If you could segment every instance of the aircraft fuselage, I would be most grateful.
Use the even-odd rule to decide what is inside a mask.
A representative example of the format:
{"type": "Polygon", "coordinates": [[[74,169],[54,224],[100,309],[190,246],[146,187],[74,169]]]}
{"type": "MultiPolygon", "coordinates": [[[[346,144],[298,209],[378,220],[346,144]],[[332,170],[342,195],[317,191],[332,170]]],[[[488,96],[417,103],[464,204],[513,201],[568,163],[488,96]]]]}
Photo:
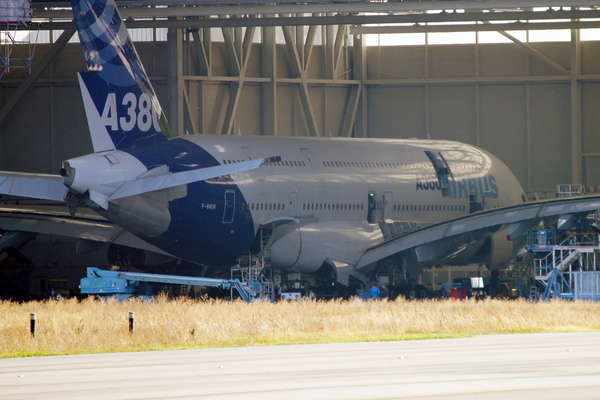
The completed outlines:
{"type": "Polygon", "coordinates": [[[262,166],[258,169],[186,185],[188,189],[177,195],[155,192],[115,202],[120,208],[109,210],[108,218],[159,247],[178,257],[203,264],[216,265],[231,265],[240,256],[248,253],[261,225],[281,218],[292,217],[311,221],[291,230],[270,247],[273,267],[288,268],[308,272],[318,269],[327,258],[352,265],[365,249],[383,240],[378,220],[404,222],[408,227],[438,222],[469,213],[470,195],[484,196],[486,209],[521,203],[523,190],[512,172],[493,155],[470,145],[447,141],[364,139],[191,135],[177,138],[164,143],[126,151],[141,161],[149,171],[164,164],[174,173],[192,169],[231,164],[265,157],[280,156],[282,161],[262,166]],[[165,209],[168,229],[149,235],[135,228],[147,209],[154,212],[156,207],[165,209]],[[451,171],[446,197],[442,195],[442,186],[431,161],[424,151],[442,155],[451,171]],[[140,203],[151,205],[141,208],[140,203]]]}

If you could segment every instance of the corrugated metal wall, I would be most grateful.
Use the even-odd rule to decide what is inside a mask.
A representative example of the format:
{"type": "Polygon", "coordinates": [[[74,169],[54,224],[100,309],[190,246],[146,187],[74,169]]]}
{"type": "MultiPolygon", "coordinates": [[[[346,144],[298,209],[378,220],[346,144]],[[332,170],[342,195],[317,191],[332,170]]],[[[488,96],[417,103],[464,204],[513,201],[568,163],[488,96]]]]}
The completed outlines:
{"type": "MultiPolygon", "coordinates": [[[[480,45],[367,47],[367,73],[362,85],[367,94],[368,130],[371,137],[410,137],[455,140],[475,144],[494,153],[512,169],[528,192],[553,192],[556,184],[571,182],[571,88],[568,76],[514,44],[478,44],[480,45]]],[[[63,159],[91,152],[91,146],[75,73],[85,68],[78,44],[70,44],[60,53],[51,66],[9,117],[0,134],[0,169],[5,170],[57,173],[63,159]]],[[[597,110],[600,97],[600,42],[584,42],[581,47],[582,61],[581,77],[583,162],[585,185],[600,185],[600,114],[597,110]]],[[[191,117],[203,122],[202,132],[219,133],[229,96],[229,81],[219,78],[227,75],[226,53],[221,43],[214,43],[212,53],[212,78],[188,83],[191,117]]],[[[338,136],[351,85],[326,80],[321,52],[316,46],[307,71],[307,78],[323,82],[309,82],[309,92],[316,123],[322,135],[338,136]]],[[[285,46],[278,46],[276,61],[277,78],[277,135],[308,135],[308,130],[296,83],[287,81],[291,74],[285,46]]],[[[251,81],[244,84],[234,123],[233,134],[261,135],[261,111],[262,82],[251,81]]],[[[164,108],[168,108],[168,71],[167,42],[144,42],[136,45],[164,108]]],[[[537,43],[532,46],[564,67],[570,69],[571,43],[537,43]]],[[[9,100],[25,77],[22,71],[14,71],[0,79],[0,95],[3,106],[9,100]]],[[[261,77],[261,46],[254,44],[246,76],[261,77]]],[[[39,45],[35,56],[39,60],[48,49],[48,45],[39,45]]],[[[336,73],[342,74],[350,66],[342,63],[336,73]]]]}

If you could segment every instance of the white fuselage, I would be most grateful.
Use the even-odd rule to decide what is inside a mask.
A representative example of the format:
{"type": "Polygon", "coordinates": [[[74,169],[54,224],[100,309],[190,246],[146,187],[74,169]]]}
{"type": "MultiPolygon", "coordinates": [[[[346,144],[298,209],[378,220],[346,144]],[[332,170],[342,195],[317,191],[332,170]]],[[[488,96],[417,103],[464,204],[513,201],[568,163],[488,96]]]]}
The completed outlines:
{"type": "Polygon", "coordinates": [[[299,217],[312,218],[311,222],[292,230],[271,246],[272,266],[308,272],[318,269],[325,260],[353,265],[365,249],[383,240],[382,231],[376,221],[403,223],[406,229],[453,218],[469,213],[469,194],[485,197],[485,209],[516,204],[523,201],[523,189],[507,166],[490,153],[469,145],[447,141],[316,138],[257,137],[203,135],[185,137],[208,152],[222,165],[266,157],[281,156],[281,162],[263,166],[256,170],[235,174],[232,178],[243,194],[246,204],[241,206],[250,210],[256,232],[264,223],[284,217],[299,217]],[[430,151],[443,156],[451,172],[449,196],[443,197],[436,171],[424,151],[430,151]],[[373,194],[377,204],[372,220],[368,221],[369,193],[373,194]]]}

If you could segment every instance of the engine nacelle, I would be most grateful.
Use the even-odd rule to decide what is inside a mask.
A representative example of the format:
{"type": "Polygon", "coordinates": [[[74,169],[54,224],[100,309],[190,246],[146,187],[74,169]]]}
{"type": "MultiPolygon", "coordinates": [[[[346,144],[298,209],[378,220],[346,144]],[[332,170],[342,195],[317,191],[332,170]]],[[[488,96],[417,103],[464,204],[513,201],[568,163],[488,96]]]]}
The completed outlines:
{"type": "Polygon", "coordinates": [[[310,239],[313,235],[300,229],[296,229],[277,241],[270,249],[271,259],[272,265],[285,269],[293,269],[303,273],[312,273],[319,269],[325,260],[323,244],[310,239]]]}
{"type": "Polygon", "coordinates": [[[314,273],[328,260],[347,265],[355,265],[362,251],[382,240],[381,230],[375,225],[370,225],[366,220],[351,222],[330,222],[311,224],[293,231],[276,241],[270,248],[271,264],[276,268],[289,269],[304,273],[314,273]]]}
{"type": "Polygon", "coordinates": [[[514,247],[515,249],[515,242],[507,240],[507,228],[494,234],[491,238],[491,250],[489,256],[488,265],[494,268],[506,268],[513,258],[515,254],[514,247]]]}
{"type": "Polygon", "coordinates": [[[139,176],[147,171],[146,167],[136,158],[129,154],[118,150],[115,151],[96,153],[64,161],[60,173],[66,186],[75,193],[82,194],[91,191],[102,194],[107,197],[114,193],[124,182],[134,180],[139,176]]]}

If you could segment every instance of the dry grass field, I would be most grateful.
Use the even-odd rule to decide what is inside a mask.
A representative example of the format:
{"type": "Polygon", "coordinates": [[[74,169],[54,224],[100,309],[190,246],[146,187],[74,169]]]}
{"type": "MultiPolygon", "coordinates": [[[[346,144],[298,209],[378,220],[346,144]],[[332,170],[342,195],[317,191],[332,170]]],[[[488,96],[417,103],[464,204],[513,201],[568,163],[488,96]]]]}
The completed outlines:
{"type": "Polygon", "coordinates": [[[534,303],[523,301],[408,301],[401,299],[389,302],[340,301],[320,302],[315,301],[247,304],[242,302],[175,300],[159,298],[153,302],[130,301],[126,302],[85,300],[79,303],[75,300],[22,303],[0,302],[0,357],[4,357],[182,348],[304,343],[396,340],[460,336],[480,334],[505,333],[591,331],[600,330],[600,303],[558,301],[534,303]],[[33,311],[37,316],[37,334],[35,338],[29,334],[30,315],[33,311]],[[129,333],[128,314],[135,311],[135,331],[129,333]]]}

